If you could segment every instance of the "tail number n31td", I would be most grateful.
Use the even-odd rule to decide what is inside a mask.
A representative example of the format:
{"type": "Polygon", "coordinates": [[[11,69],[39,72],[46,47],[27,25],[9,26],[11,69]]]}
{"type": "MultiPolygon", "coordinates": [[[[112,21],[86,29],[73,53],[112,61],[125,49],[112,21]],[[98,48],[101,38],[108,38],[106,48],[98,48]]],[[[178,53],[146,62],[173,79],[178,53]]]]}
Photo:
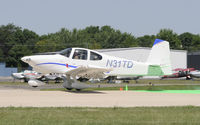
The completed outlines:
{"type": "Polygon", "coordinates": [[[120,68],[122,67],[123,68],[132,68],[133,66],[133,62],[132,61],[122,60],[109,60],[108,58],[106,65],[106,67],[120,68]]]}

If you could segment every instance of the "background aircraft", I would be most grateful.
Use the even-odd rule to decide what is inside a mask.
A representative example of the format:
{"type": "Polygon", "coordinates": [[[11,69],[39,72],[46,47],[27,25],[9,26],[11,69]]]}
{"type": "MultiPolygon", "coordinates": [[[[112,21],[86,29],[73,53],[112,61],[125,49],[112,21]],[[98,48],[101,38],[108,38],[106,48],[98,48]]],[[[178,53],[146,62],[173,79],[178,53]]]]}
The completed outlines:
{"type": "Polygon", "coordinates": [[[55,80],[56,83],[60,82],[61,79],[62,81],[62,76],[59,74],[52,74],[54,73],[46,74],[44,75],[35,71],[29,70],[25,70],[25,71],[17,73],[12,73],[12,75],[11,75],[14,79],[15,82],[15,79],[22,80],[24,80],[24,82],[29,82],[29,80],[36,80],[45,81],[47,82],[51,80],[55,80]]]}
{"type": "MultiPolygon", "coordinates": [[[[170,56],[169,44],[167,41],[156,39],[153,45],[152,49],[146,63],[144,63],[107,55],[92,50],[81,48],[69,48],[59,52],[60,53],[55,53],[47,55],[41,55],[27,56],[22,58],[22,60],[32,66],[35,71],[45,74],[50,73],[54,73],[65,74],[63,87],[64,87],[70,90],[74,88],[78,90],[88,87],[80,82],[82,81],[84,82],[90,79],[105,79],[109,77],[117,76],[124,77],[129,76],[133,77],[144,76],[157,76],[168,75],[172,74],[170,56]]],[[[32,80],[29,85],[33,86],[38,86],[43,85],[43,83],[36,81],[32,80]]]]}
{"type": "Polygon", "coordinates": [[[189,72],[190,76],[192,79],[195,78],[200,78],[200,71],[198,70],[193,71],[189,72]]]}
{"type": "Polygon", "coordinates": [[[34,71],[30,70],[26,70],[18,73],[12,73],[12,75],[11,76],[15,79],[13,80],[17,79],[20,80],[24,80],[24,82],[28,82],[30,78],[31,79],[38,79],[42,76],[40,74],[34,71]]]}
{"type": "Polygon", "coordinates": [[[187,81],[188,80],[189,80],[193,78],[200,78],[200,71],[196,70],[193,68],[187,68],[185,69],[179,68],[173,70],[174,73],[171,75],[165,75],[161,77],[161,79],[170,78],[181,78],[185,77],[187,81]]]}
{"type": "Polygon", "coordinates": [[[135,80],[136,84],[137,83],[139,82],[137,80],[141,78],[143,76],[112,76],[105,78],[108,80],[107,83],[117,83],[119,79],[120,80],[124,82],[122,83],[129,83],[130,80],[135,80]]]}

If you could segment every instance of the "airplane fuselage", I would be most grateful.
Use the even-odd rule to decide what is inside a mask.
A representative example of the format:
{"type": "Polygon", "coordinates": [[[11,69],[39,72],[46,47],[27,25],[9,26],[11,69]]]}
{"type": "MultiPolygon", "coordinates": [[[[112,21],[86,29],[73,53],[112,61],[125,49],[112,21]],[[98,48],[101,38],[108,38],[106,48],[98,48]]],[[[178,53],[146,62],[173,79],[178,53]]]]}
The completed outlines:
{"type": "MultiPolygon", "coordinates": [[[[75,88],[79,90],[86,87],[79,83],[84,80],[95,79],[101,79],[119,77],[123,78],[129,77],[129,78],[137,76],[137,77],[144,76],[156,76],[171,75],[171,64],[170,57],[169,42],[160,39],[156,39],[150,52],[147,62],[144,63],[117,57],[118,56],[111,56],[100,53],[96,51],[82,48],[70,48],[63,50],[59,52],[45,54],[41,55],[27,56],[23,57],[22,60],[32,66],[35,71],[45,74],[52,73],[67,74],[63,78],[64,80],[63,87],[69,89],[75,88]],[[76,81],[79,80],[80,82],[76,81]]],[[[44,84],[40,82],[33,80],[29,82],[29,85],[34,86],[38,86],[44,84]]],[[[133,53],[126,53],[129,54],[135,54],[133,53]]]]}
{"type": "Polygon", "coordinates": [[[80,48],[72,48],[70,55],[68,57],[64,55],[60,54],[50,55],[42,55],[28,56],[23,58],[22,60],[28,63],[33,67],[35,71],[46,74],[47,73],[61,73],[63,74],[68,72],[81,66],[85,67],[102,68],[107,69],[111,69],[111,71],[106,73],[104,73],[108,76],[130,76],[147,75],[148,73],[148,69],[149,65],[145,63],[139,62],[134,61],[107,55],[98,53],[98,52],[86,49],[80,48]],[[86,58],[82,59],[78,58],[75,58],[75,51],[76,51],[79,50],[87,52],[86,58]],[[92,54],[98,57],[100,58],[93,59],[92,54]]]}

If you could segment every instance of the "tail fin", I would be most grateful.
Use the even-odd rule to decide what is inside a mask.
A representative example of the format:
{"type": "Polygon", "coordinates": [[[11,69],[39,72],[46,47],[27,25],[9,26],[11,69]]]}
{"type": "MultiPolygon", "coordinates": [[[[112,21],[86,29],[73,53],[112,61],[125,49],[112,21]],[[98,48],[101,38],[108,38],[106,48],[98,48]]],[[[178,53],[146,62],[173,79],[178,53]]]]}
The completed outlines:
{"type": "Polygon", "coordinates": [[[149,65],[149,67],[148,74],[155,75],[168,75],[172,74],[171,62],[170,55],[169,42],[163,40],[157,39],[156,39],[150,52],[150,54],[147,60],[147,62],[149,65]]]}

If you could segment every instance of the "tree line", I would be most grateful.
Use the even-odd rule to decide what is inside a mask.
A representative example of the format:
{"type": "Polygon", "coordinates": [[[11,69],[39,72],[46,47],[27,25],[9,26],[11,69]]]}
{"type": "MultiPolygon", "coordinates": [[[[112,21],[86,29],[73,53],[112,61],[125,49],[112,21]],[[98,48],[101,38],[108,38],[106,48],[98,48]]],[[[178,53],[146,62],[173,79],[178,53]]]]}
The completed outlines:
{"type": "Polygon", "coordinates": [[[151,47],[155,39],[157,38],[169,41],[171,49],[175,49],[191,51],[196,51],[200,49],[200,34],[194,34],[187,32],[180,34],[180,35],[174,32],[170,29],[162,29],[155,35],[146,35],[139,37],[135,37],[134,35],[125,32],[123,33],[119,30],[114,29],[111,27],[106,25],[101,27],[97,26],[90,26],[83,29],[77,29],[69,30],[65,28],[61,28],[58,32],[52,33],[45,35],[40,35],[28,29],[23,29],[13,24],[9,24],[5,25],[0,25],[0,62],[6,62],[6,67],[27,67],[28,65],[24,63],[20,60],[22,56],[31,55],[37,53],[59,51],[66,48],[71,47],[80,47],[92,49],[120,48],[133,47],[151,47]]]}

